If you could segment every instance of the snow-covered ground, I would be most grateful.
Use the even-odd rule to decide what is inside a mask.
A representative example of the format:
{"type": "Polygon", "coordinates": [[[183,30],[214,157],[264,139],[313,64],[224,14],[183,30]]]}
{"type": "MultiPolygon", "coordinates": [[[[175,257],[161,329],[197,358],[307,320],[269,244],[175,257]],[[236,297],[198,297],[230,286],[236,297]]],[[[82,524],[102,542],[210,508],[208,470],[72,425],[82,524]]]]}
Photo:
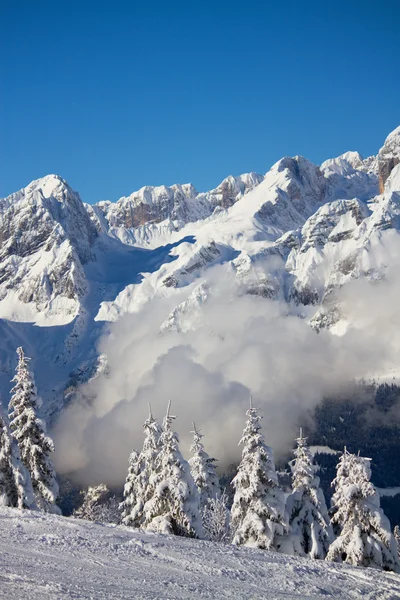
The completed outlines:
{"type": "Polygon", "coordinates": [[[192,599],[205,598],[306,600],[325,598],[345,599],[396,600],[400,599],[400,576],[367,569],[290,557],[264,551],[220,545],[207,542],[174,537],[139,533],[124,527],[116,527],[28,511],[0,508],[0,598],[15,599],[123,599],[192,599]]]}

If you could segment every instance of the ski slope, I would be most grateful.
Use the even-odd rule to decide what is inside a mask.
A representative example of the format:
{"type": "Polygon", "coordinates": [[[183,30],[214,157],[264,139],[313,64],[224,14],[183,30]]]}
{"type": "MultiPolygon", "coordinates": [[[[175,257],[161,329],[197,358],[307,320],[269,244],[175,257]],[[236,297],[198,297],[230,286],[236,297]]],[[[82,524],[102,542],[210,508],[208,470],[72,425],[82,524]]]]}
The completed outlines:
{"type": "Polygon", "coordinates": [[[217,599],[310,600],[328,598],[355,600],[398,600],[400,596],[400,576],[367,569],[290,557],[264,551],[220,545],[209,542],[135,532],[124,527],[108,526],[75,519],[12,509],[0,508],[0,597],[9,600],[27,598],[31,600],[56,599],[190,599],[213,598],[217,599]]]}

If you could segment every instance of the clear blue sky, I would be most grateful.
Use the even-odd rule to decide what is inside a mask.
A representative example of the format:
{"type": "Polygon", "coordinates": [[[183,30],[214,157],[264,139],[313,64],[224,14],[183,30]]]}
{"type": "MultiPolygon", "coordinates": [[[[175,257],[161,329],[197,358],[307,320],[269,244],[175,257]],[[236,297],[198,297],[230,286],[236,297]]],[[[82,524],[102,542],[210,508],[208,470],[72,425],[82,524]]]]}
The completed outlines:
{"type": "Polygon", "coordinates": [[[121,197],[145,185],[192,182],[199,191],[215,187],[225,176],[253,170],[263,173],[283,155],[301,154],[317,163],[353,148],[366,155],[376,152],[389,132],[400,124],[400,0],[297,1],[229,2],[158,2],[66,0],[2,0],[0,11],[0,197],[8,194],[49,173],[59,173],[88,202],[121,197]]]}

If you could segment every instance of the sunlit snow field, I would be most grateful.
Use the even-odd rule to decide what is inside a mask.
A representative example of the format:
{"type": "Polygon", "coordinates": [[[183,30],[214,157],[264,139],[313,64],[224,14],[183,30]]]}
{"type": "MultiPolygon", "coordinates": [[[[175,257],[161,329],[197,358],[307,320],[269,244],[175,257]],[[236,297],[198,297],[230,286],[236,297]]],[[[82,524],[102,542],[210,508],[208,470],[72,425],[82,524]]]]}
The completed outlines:
{"type": "Polygon", "coordinates": [[[400,596],[400,577],[390,573],[292,557],[275,553],[176,537],[139,533],[128,528],[102,525],[80,520],[32,512],[0,508],[0,598],[37,600],[48,599],[188,599],[209,598],[220,599],[309,600],[327,598],[357,600],[398,600],[400,596]]]}

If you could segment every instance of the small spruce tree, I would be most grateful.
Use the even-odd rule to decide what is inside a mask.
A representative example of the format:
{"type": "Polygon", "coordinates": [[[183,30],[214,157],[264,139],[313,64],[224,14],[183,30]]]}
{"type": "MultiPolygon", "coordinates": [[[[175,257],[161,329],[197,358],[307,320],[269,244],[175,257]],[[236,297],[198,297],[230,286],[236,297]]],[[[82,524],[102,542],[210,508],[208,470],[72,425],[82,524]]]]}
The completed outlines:
{"type": "Polygon", "coordinates": [[[395,539],[391,531],[389,522],[380,507],[379,495],[370,480],[371,473],[370,460],[350,453],[345,450],[337,466],[337,474],[334,481],[335,491],[332,501],[334,512],[332,520],[339,528],[339,536],[331,545],[326,558],[327,560],[346,563],[359,566],[369,566],[399,572],[400,568],[395,539]]]}
{"type": "Polygon", "coordinates": [[[142,501],[138,492],[138,482],[141,471],[141,460],[140,453],[134,449],[129,456],[129,462],[128,471],[124,487],[124,498],[121,504],[122,519],[122,523],[129,526],[139,526],[138,512],[138,505],[141,505],[142,501]]]}
{"type": "Polygon", "coordinates": [[[397,545],[397,551],[399,559],[400,557],[400,529],[398,525],[397,524],[394,528],[394,532],[393,532],[395,540],[397,545]]]}
{"type": "Polygon", "coordinates": [[[214,499],[221,495],[218,476],[216,472],[216,459],[210,457],[206,451],[201,440],[204,436],[198,428],[197,430],[194,422],[193,424],[193,442],[190,450],[193,456],[189,461],[191,473],[195,484],[199,492],[201,508],[205,507],[209,499],[214,499]]]}
{"type": "Polygon", "coordinates": [[[150,478],[150,485],[153,492],[152,496],[146,503],[144,507],[144,526],[149,530],[189,537],[202,537],[203,533],[200,514],[200,500],[198,491],[195,485],[187,462],[180,452],[178,444],[179,440],[177,434],[171,430],[171,425],[174,417],[170,415],[170,402],[164,419],[162,433],[160,439],[160,447],[156,462],[156,469],[150,478]]]}
{"type": "Polygon", "coordinates": [[[223,543],[229,543],[231,540],[230,517],[230,512],[228,508],[228,498],[225,491],[220,495],[213,498],[209,498],[202,510],[202,518],[203,528],[207,539],[211,541],[223,543]]]}
{"type": "Polygon", "coordinates": [[[287,534],[288,528],[284,494],[278,483],[272,451],[265,443],[260,424],[261,418],[250,400],[250,407],[246,412],[248,419],[240,442],[243,446],[242,457],[237,474],[232,481],[235,491],[231,514],[231,521],[234,534],[233,543],[237,545],[244,545],[267,549],[280,550],[283,535],[287,534]]]}
{"type": "Polygon", "coordinates": [[[0,407],[0,505],[24,509],[34,508],[34,496],[30,476],[27,470],[21,462],[18,446],[15,440],[12,436],[9,430],[7,418],[0,407]]]}
{"type": "Polygon", "coordinates": [[[317,559],[324,559],[333,540],[333,533],[323,492],[319,485],[319,477],[315,475],[319,468],[314,464],[313,457],[300,429],[300,436],[297,440],[297,447],[294,451],[295,459],[291,462],[292,474],[292,492],[287,499],[287,510],[289,517],[290,532],[289,536],[292,543],[294,553],[299,555],[317,559]]]}
{"type": "Polygon", "coordinates": [[[122,511],[122,520],[124,524],[136,527],[140,527],[143,523],[143,509],[146,502],[153,496],[154,490],[153,486],[150,480],[156,471],[157,467],[157,458],[160,448],[160,441],[161,429],[157,421],[153,416],[149,404],[149,415],[143,425],[144,435],[144,442],[142,451],[139,454],[135,449],[131,454],[129,460],[129,467],[124,489],[124,499],[121,505],[122,511]]]}
{"type": "Polygon", "coordinates": [[[106,501],[104,504],[100,504],[97,511],[96,520],[102,523],[106,523],[118,525],[121,524],[121,517],[120,502],[113,493],[106,501]]]}
{"type": "Polygon", "coordinates": [[[100,484],[95,486],[90,486],[85,490],[81,492],[83,499],[82,504],[74,511],[73,516],[79,518],[92,521],[97,521],[105,523],[114,523],[119,524],[121,520],[121,515],[118,502],[115,497],[105,484],[100,484]]]}
{"type": "Polygon", "coordinates": [[[46,428],[43,420],[38,418],[36,412],[41,405],[41,400],[37,394],[34,378],[28,367],[30,359],[25,356],[23,349],[19,346],[17,353],[19,358],[15,376],[12,381],[16,383],[11,392],[12,396],[9,404],[10,422],[10,428],[13,436],[16,440],[18,445],[22,462],[30,474],[36,505],[39,509],[59,514],[61,510],[55,505],[58,494],[58,486],[54,469],[50,456],[54,449],[54,445],[52,439],[46,435],[46,428]]]}

